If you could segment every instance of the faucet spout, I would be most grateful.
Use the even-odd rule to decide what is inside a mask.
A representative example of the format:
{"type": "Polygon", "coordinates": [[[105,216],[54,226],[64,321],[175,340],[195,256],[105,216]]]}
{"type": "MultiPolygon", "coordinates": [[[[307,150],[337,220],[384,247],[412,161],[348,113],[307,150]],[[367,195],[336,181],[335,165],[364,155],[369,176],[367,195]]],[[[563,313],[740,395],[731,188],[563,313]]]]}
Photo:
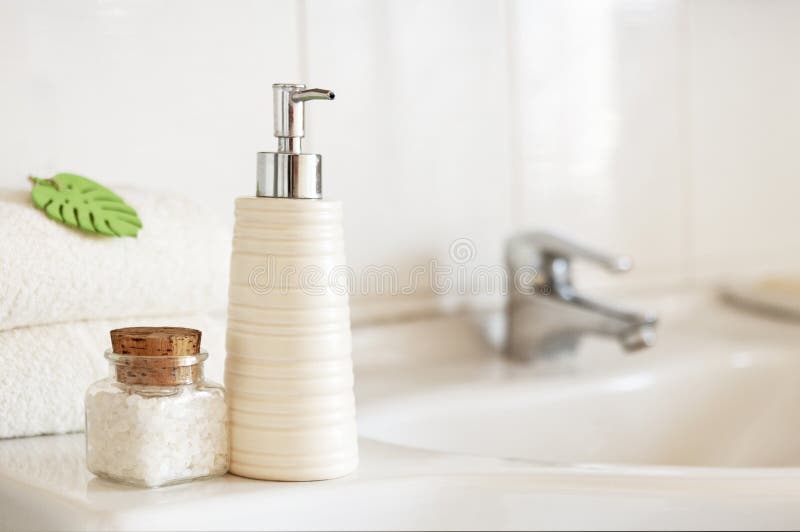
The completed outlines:
{"type": "Polygon", "coordinates": [[[657,318],[655,314],[630,310],[613,304],[605,303],[583,295],[572,285],[570,255],[586,257],[612,271],[627,271],[631,260],[605,255],[582,247],[549,233],[527,233],[510,239],[506,255],[514,282],[508,306],[508,332],[507,351],[512,358],[524,360],[574,351],[581,337],[587,334],[605,335],[616,338],[623,349],[629,353],[655,345],[657,318]],[[526,265],[536,269],[536,273],[528,285],[520,285],[517,270],[526,265]],[[624,263],[626,268],[613,267],[624,263]]]}
{"type": "Polygon", "coordinates": [[[587,312],[583,314],[590,315],[585,331],[613,336],[619,339],[620,343],[625,350],[631,352],[655,345],[656,337],[655,327],[659,318],[653,313],[641,312],[626,309],[617,305],[603,303],[589,297],[579,295],[571,288],[572,294],[565,294],[562,289],[561,293],[565,301],[587,312]]]}

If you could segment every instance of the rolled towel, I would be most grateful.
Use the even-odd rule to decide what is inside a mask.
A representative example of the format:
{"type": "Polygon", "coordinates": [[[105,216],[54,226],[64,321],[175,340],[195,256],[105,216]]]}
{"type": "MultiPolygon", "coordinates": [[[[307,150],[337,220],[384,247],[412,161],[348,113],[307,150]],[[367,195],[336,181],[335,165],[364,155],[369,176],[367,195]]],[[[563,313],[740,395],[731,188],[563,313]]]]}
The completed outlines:
{"type": "Polygon", "coordinates": [[[109,330],[130,326],[172,326],[196,328],[202,331],[202,346],[210,353],[205,365],[205,376],[222,384],[225,353],[224,349],[226,324],[223,313],[214,315],[178,316],[149,319],[102,320],[75,322],[21,328],[0,332],[0,432],[0,438],[79,431],[84,429],[84,394],[90,384],[108,375],[108,363],[102,354],[111,346],[109,330]]]}
{"type": "Polygon", "coordinates": [[[28,191],[0,189],[0,331],[20,327],[77,320],[202,313],[225,308],[226,303],[231,232],[214,214],[178,195],[114,187],[116,191],[137,210],[144,225],[137,238],[97,236],[67,227],[50,219],[32,205],[28,191]]]}

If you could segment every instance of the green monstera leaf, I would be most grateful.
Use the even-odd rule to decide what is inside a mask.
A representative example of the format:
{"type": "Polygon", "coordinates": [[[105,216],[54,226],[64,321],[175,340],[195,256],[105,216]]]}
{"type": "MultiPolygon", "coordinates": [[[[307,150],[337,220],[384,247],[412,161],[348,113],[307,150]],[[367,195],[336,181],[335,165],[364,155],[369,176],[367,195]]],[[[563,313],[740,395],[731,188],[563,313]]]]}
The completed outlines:
{"type": "Polygon", "coordinates": [[[136,237],[142,224],[135,210],[124,202],[120,197],[101,185],[87,178],[75,174],[61,173],[49,179],[30,178],[34,185],[32,191],[32,199],[35,206],[43,210],[51,218],[72,227],[78,228],[88,232],[97,233],[108,236],[127,236],[136,237]]]}

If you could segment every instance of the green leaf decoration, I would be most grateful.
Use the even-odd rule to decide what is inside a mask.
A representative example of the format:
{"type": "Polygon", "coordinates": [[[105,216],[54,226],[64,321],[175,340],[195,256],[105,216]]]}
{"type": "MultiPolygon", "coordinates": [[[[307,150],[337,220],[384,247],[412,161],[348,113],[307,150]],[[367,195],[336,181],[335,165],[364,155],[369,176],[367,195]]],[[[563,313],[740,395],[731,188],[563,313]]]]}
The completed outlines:
{"type": "Polygon", "coordinates": [[[32,199],[35,206],[43,211],[51,218],[72,227],[89,232],[110,236],[127,236],[136,237],[142,224],[135,210],[127,204],[120,197],[96,182],[78,175],[66,173],[60,173],[50,179],[29,178],[33,182],[32,199]]]}

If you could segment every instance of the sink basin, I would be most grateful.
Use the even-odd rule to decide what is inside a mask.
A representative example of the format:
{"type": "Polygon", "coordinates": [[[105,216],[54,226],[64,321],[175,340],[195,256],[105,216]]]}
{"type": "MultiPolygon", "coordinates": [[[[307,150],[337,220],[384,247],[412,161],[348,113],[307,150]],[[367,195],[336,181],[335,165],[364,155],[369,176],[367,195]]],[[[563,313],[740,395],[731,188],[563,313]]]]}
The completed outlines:
{"type": "Polygon", "coordinates": [[[84,434],[0,440],[0,530],[82,530],[247,529],[428,530],[477,529],[608,530],[799,529],[800,446],[794,412],[800,398],[800,358],[790,347],[800,344],[800,328],[732,312],[695,295],[654,300],[664,319],[659,346],[632,357],[623,357],[615,343],[586,338],[576,356],[524,365],[510,364],[497,353],[490,324],[499,313],[484,313],[483,323],[464,313],[355,329],[353,337],[360,432],[360,466],[357,474],[326,482],[298,483],[264,482],[232,476],[152,490],[133,490],[92,476],[85,467],[84,434]]]}
{"type": "Polygon", "coordinates": [[[530,377],[512,367],[489,376],[441,386],[425,391],[377,401],[361,409],[359,417],[360,434],[381,441],[433,450],[561,464],[602,464],[744,468],[800,467],[800,353],[775,351],[739,351],[731,349],[726,352],[684,354],[678,357],[637,355],[617,370],[585,376],[530,377]]]}

